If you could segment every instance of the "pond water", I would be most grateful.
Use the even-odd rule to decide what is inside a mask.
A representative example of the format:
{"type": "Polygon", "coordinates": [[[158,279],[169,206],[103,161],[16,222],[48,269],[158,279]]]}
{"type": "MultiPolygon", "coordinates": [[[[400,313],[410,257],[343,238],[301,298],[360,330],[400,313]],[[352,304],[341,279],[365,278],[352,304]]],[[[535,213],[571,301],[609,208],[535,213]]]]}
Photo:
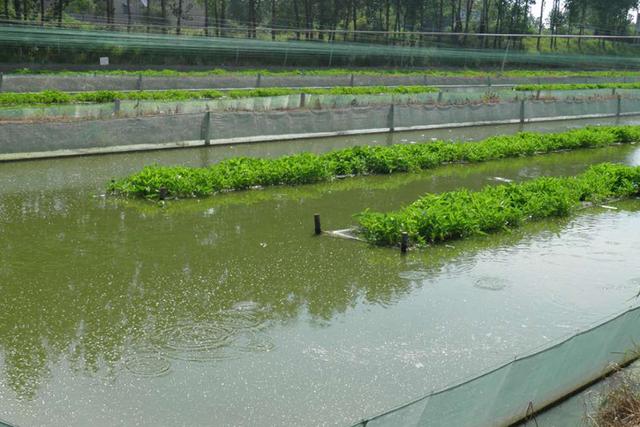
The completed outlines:
{"type": "MultiPolygon", "coordinates": [[[[201,200],[174,201],[162,206],[149,202],[103,197],[104,185],[113,176],[121,176],[151,162],[207,163],[240,150],[221,147],[205,151],[193,150],[1,164],[0,178],[0,419],[21,425],[347,425],[469,376],[572,333],[632,304],[640,286],[640,273],[636,260],[640,252],[640,200],[615,203],[616,210],[593,207],[571,218],[534,223],[513,232],[455,242],[400,256],[398,251],[324,236],[313,237],[313,213],[320,212],[325,229],[345,228],[355,223],[351,215],[366,208],[390,211],[426,193],[499,184],[502,178],[522,180],[544,175],[573,175],[603,160],[640,165],[640,147],[623,146],[472,165],[443,167],[424,173],[350,179],[325,184],[234,193],[201,200]]],[[[281,151],[267,152],[272,145],[259,145],[259,155],[279,155],[281,151]]]]}

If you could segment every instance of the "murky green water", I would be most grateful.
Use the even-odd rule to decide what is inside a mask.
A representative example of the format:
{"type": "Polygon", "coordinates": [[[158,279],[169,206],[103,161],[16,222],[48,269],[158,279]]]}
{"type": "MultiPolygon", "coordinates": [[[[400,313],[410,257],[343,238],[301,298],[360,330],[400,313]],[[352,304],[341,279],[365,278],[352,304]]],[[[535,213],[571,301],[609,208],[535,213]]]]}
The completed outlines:
{"type": "MultiPolygon", "coordinates": [[[[523,180],[542,175],[571,175],[603,160],[640,164],[640,147],[626,146],[466,166],[448,166],[427,173],[353,179],[328,184],[228,194],[205,200],[173,202],[163,208],[148,202],[118,200],[101,196],[106,180],[129,172],[150,161],[208,162],[202,151],[154,153],[5,164],[0,164],[0,418],[23,425],[346,425],[512,358],[627,307],[640,286],[640,273],[636,262],[640,249],[640,200],[617,203],[618,210],[590,209],[573,218],[532,224],[516,232],[452,243],[401,257],[396,251],[333,238],[312,236],[312,213],[320,212],[327,230],[353,225],[352,214],[366,208],[389,210],[410,202],[425,192],[500,183],[495,177],[523,180]]],[[[212,159],[227,155],[229,148],[207,150],[212,159]]]]}

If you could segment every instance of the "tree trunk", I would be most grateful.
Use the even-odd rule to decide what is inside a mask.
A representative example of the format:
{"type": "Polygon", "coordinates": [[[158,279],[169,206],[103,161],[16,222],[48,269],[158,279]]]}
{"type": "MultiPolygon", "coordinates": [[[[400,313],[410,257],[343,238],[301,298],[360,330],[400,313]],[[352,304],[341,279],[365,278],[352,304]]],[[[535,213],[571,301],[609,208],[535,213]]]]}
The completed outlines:
{"type": "Polygon", "coordinates": [[[163,33],[167,33],[167,8],[166,1],[168,0],[160,0],[161,4],[161,9],[162,25],[162,29],[163,33]]]}
{"type": "Polygon", "coordinates": [[[473,0],[466,0],[465,15],[465,20],[464,31],[465,35],[463,37],[463,46],[466,42],[467,34],[468,33],[470,20],[471,12],[473,5],[473,0]]]}
{"type": "Polygon", "coordinates": [[[353,37],[353,41],[356,42],[357,40],[357,32],[356,34],[357,28],[357,9],[356,0],[352,0],[352,12],[353,32],[354,30],[353,37]]]}
{"type": "Polygon", "coordinates": [[[58,26],[60,26],[62,25],[63,5],[63,0],[58,0],[57,6],[58,5],[57,9],[58,22],[58,26]]]}
{"type": "Polygon", "coordinates": [[[209,0],[203,0],[204,2],[204,33],[205,37],[209,37],[209,0]]]}
{"type": "MultiPolygon", "coordinates": [[[[15,19],[21,19],[22,14],[21,5],[21,1],[19,0],[15,0],[13,1],[14,5],[14,13],[15,19]]],[[[7,1],[9,0],[5,0],[5,2],[7,1]]]]}
{"type": "Polygon", "coordinates": [[[127,0],[126,2],[127,14],[127,32],[130,32],[131,28],[131,9],[130,0],[127,0]]]}
{"type": "Polygon", "coordinates": [[[541,0],[540,16],[539,21],[538,36],[536,45],[537,51],[540,51],[540,46],[541,38],[540,36],[542,32],[543,26],[543,18],[544,4],[544,0],[541,0]]]}
{"type": "Polygon", "coordinates": [[[176,30],[176,34],[179,35],[181,34],[181,30],[182,12],[183,0],[178,0],[178,5],[177,14],[176,19],[177,17],[176,30]]]}
{"type": "MultiPolygon", "coordinates": [[[[295,21],[295,26],[296,30],[300,29],[300,17],[299,0],[293,0],[294,17],[295,21]]],[[[301,35],[300,31],[297,31],[296,32],[295,36],[296,40],[300,40],[301,39],[301,35]]]]}
{"type": "Polygon", "coordinates": [[[223,37],[225,33],[226,21],[226,0],[220,0],[220,14],[219,16],[220,36],[223,37]]]}
{"type": "Polygon", "coordinates": [[[272,28],[271,32],[271,36],[272,40],[276,41],[276,29],[275,31],[276,23],[276,0],[271,0],[271,26],[272,28]]]}

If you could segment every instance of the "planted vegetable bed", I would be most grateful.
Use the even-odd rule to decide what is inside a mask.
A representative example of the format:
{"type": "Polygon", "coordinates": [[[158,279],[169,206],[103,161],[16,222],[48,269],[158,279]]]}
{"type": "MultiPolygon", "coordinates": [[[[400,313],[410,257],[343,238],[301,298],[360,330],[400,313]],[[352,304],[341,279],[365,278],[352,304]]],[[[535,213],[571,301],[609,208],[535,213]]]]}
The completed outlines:
{"type": "Polygon", "coordinates": [[[108,103],[117,100],[166,101],[179,101],[205,99],[265,97],[299,94],[330,95],[362,95],[385,94],[409,94],[437,92],[436,88],[425,86],[400,86],[396,87],[374,86],[364,87],[306,88],[302,89],[276,88],[240,89],[226,91],[212,90],[175,90],[153,91],[114,91],[108,90],[77,93],[70,93],[59,91],[44,91],[36,93],[0,93],[0,106],[20,106],[66,104],[79,103],[108,103]]]}
{"type": "Polygon", "coordinates": [[[580,90],[603,89],[640,89],[640,82],[631,82],[627,83],[621,82],[612,82],[610,83],[590,83],[568,84],[524,84],[515,86],[513,90],[520,91],[554,90],[580,90]]]}
{"type": "Polygon", "coordinates": [[[477,192],[471,192],[465,189],[437,194],[427,194],[408,206],[396,212],[384,213],[365,211],[357,215],[360,227],[358,232],[370,242],[380,245],[394,245],[400,243],[402,232],[407,232],[412,241],[421,244],[457,239],[479,234],[490,233],[517,227],[524,222],[543,218],[565,216],[569,214],[584,202],[597,202],[609,199],[638,195],[640,191],[640,167],[635,167],[605,163],[591,167],[588,171],[575,177],[560,178],[542,177],[529,182],[487,187],[477,192]]]}
{"type": "Polygon", "coordinates": [[[111,192],[128,196],[158,198],[161,189],[165,189],[168,197],[202,197],[225,191],[249,189],[256,186],[297,185],[331,180],[337,177],[419,171],[447,163],[480,162],[504,158],[536,155],[561,150],[602,147],[615,144],[633,143],[640,140],[640,126],[609,126],[605,127],[592,127],[560,133],[535,133],[525,132],[512,135],[492,137],[477,143],[456,143],[440,141],[416,144],[400,144],[389,146],[362,146],[343,149],[320,155],[306,153],[287,156],[276,159],[236,158],[227,160],[206,168],[149,166],[137,173],[121,180],[111,182],[108,188],[111,192]]]}

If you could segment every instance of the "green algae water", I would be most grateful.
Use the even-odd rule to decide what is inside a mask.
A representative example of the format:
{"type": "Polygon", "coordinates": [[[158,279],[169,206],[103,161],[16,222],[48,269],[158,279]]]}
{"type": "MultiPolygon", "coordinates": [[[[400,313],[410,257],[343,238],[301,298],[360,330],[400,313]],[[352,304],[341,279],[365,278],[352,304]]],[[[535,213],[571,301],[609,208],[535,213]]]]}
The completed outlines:
{"type": "MultiPolygon", "coordinates": [[[[163,206],[151,202],[104,197],[105,183],[113,176],[122,176],[152,161],[205,165],[241,148],[140,154],[1,164],[0,178],[0,419],[20,425],[347,425],[484,370],[581,329],[632,305],[640,287],[640,200],[616,202],[613,209],[597,207],[567,219],[535,222],[513,232],[453,242],[400,256],[397,251],[313,234],[312,213],[321,212],[324,229],[345,228],[355,223],[352,214],[367,208],[389,211],[414,200],[422,194],[464,187],[475,189],[509,180],[521,181],[544,175],[565,176],[582,172],[590,165],[607,161],[640,165],[640,147],[622,146],[470,165],[451,165],[422,173],[349,179],[325,184],[232,193],[208,199],[171,202],[163,206]]],[[[259,155],[276,156],[292,146],[259,145],[259,155]]]]}

